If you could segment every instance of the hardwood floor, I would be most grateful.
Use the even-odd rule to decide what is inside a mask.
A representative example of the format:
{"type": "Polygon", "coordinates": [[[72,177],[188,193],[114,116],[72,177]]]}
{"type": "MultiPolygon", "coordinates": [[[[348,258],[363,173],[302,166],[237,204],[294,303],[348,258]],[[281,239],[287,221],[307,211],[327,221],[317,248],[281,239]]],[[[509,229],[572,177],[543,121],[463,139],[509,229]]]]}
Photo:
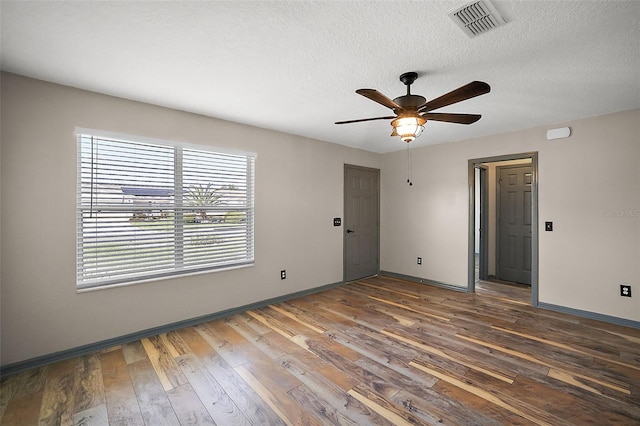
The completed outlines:
{"type": "Polygon", "coordinates": [[[495,281],[485,281],[481,280],[476,282],[476,286],[475,290],[478,294],[486,296],[491,296],[508,300],[526,305],[531,305],[531,287],[526,285],[495,281]]]}
{"type": "Polygon", "coordinates": [[[382,276],[351,283],[331,290],[168,333],[6,377],[1,383],[0,416],[2,425],[70,424],[81,425],[168,425],[207,424],[230,425],[306,425],[347,424],[358,425],[453,424],[622,425],[640,424],[640,331],[545,310],[536,309],[490,286],[480,286],[476,294],[461,293],[382,276]]]}

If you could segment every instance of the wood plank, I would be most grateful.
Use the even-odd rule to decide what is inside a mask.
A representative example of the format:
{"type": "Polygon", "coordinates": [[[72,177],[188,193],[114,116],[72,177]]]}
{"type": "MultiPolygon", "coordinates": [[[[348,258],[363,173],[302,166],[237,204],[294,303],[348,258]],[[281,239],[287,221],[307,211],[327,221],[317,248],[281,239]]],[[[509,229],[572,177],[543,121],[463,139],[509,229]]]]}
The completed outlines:
{"type": "Polygon", "coordinates": [[[373,296],[369,296],[370,299],[396,307],[423,315],[435,319],[446,322],[451,320],[448,318],[443,316],[430,313],[422,309],[417,309],[407,305],[389,300],[388,300],[373,296]]]}
{"type": "Polygon", "coordinates": [[[298,361],[305,364],[308,370],[312,370],[329,379],[331,383],[336,385],[344,390],[348,390],[356,384],[355,379],[350,375],[345,373],[330,363],[325,361],[319,356],[311,352],[298,347],[289,347],[289,341],[280,335],[272,331],[264,334],[260,334],[247,324],[243,322],[238,322],[233,319],[229,319],[225,323],[239,333],[269,357],[284,366],[288,361],[284,358],[293,357],[298,361]]]}
{"type": "Polygon", "coordinates": [[[161,382],[154,369],[151,363],[147,358],[128,365],[129,371],[143,419],[147,425],[178,425],[179,422],[167,397],[161,382]]]}
{"type": "Polygon", "coordinates": [[[251,349],[246,346],[251,344],[237,332],[234,334],[225,332],[225,325],[224,321],[212,321],[196,327],[197,332],[214,348],[216,352],[220,354],[231,367],[235,367],[242,364],[249,362],[256,357],[264,356],[259,350],[251,345],[251,349]]]}
{"type": "MultiPolygon", "coordinates": [[[[391,348],[381,343],[371,339],[367,336],[350,330],[344,330],[347,334],[338,332],[334,333],[334,338],[341,343],[361,353],[364,357],[355,361],[355,365],[370,370],[364,363],[375,363],[389,368],[413,381],[420,386],[430,387],[437,381],[432,378],[425,381],[425,376],[416,374],[414,369],[408,367],[408,362],[416,357],[418,354],[413,351],[411,356],[403,357],[396,355],[402,355],[397,352],[397,348],[391,348]]],[[[381,384],[385,382],[385,379],[380,379],[381,384]]],[[[370,385],[371,388],[378,389],[370,385]]],[[[353,371],[358,372],[355,368],[353,371]]]]}
{"type": "Polygon", "coordinates": [[[467,412],[477,413],[477,421],[470,421],[465,419],[470,415],[456,410],[455,409],[449,410],[443,418],[454,417],[449,421],[444,421],[445,424],[477,424],[516,425],[531,425],[531,422],[514,413],[454,385],[442,380],[439,380],[432,388],[440,397],[461,403],[467,412]],[[460,414],[461,418],[457,419],[460,414]]]}
{"type": "Polygon", "coordinates": [[[268,305],[269,308],[276,311],[281,314],[293,320],[319,334],[323,334],[327,329],[327,328],[313,320],[305,317],[299,313],[286,304],[282,304],[278,305],[268,305]]]}
{"type": "MultiPolygon", "coordinates": [[[[459,338],[485,346],[498,351],[502,352],[548,367],[555,379],[562,380],[569,384],[573,384],[577,383],[579,379],[585,380],[594,384],[600,385],[624,394],[630,395],[630,390],[627,385],[605,381],[600,379],[577,372],[570,371],[557,364],[544,360],[542,356],[535,356],[485,341],[458,334],[459,338]]],[[[583,389],[592,391],[595,389],[591,386],[581,386],[583,389]]]]}
{"type": "Polygon", "coordinates": [[[317,417],[333,424],[354,424],[358,425],[369,424],[381,425],[389,423],[383,417],[355,399],[344,390],[338,387],[326,377],[321,374],[316,374],[313,369],[309,369],[307,364],[303,364],[290,357],[283,361],[283,366],[302,382],[306,387],[297,387],[288,393],[303,406],[311,405],[317,417]]]}
{"type": "Polygon", "coordinates": [[[154,336],[141,340],[144,349],[165,391],[169,390],[173,388],[188,383],[182,372],[174,360],[170,350],[164,344],[161,336],[154,336]]]}
{"type": "Polygon", "coordinates": [[[48,373],[48,366],[45,366],[24,371],[13,376],[2,378],[2,390],[6,399],[5,404],[4,412],[2,416],[2,425],[8,425],[37,424],[43,399],[45,381],[48,373]]]}
{"type": "Polygon", "coordinates": [[[426,393],[415,394],[402,390],[393,396],[390,401],[396,405],[402,407],[426,423],[434,425],[439,424],[465,424],[484,425],[496,422],[488,416],[484,416],[480,413],[469,409],[463,405],[455,406],[446,406],[446,400],[440,397],[433,398],[438,393],[429,388],[430,392],[426,393]],[[444,409],[441,405],[445,405],[444,409]]]}
{"type": "Polygon", "coordinates": [[[44,387],[48,373],[49,366],[40,367],[32,369],[19,373],[19,383],[14,395],[14,398],[20,398],[24,396],[31,396],[40,393],[44,388],[44,387]]]}
{"type": "Polygon", "coordinates": [[[182,370],[206,409],[216,424],[233,425],[250,425],[249,421],[239,409],[222,387],[194,354],[186,354],[178,357],[178,362],[182,370]]]}
{"type": "Polygon", "coordinates": [[[314,424],[320,424],[314,418],[288,396],[288,391],[300,385],[300,381],[290,374],[279,364],[266,355],[224,321],[215,321],[206,324],[205,337],[211,339],[215,346],[217,352],[234,370],[271,408],[285,423],[292,424],[300,422],[314,424]]]}
{"type": "Polygon", "coordinates": [[[516,376],[505,371],[500,371],[496,368],[481,365],[484,364],[478,360],[472,361],[467,357],[462,354],[456,355],[446,351],[425,343],[423,340],[398,334],[397,332],[390,332],[385,330],[381,330],[381,333],[437,356],[454,362],[462,365],[466,367],[483,373],[487,375],[498,379],[510,384],[512,384],[515,377],[516,376]]]}
{"type": "Polygon", "coordinates": [[[191,350],[185,342],[181,337],[180,334],[175,331],[170,331],[172,332],[160,334],[160,338],[164,346],[168,350],[170,355],[174,358],[176,358],[186,354],[191,353],[191,350]]]}
{"type": "Polygon", "coordinates": [[[0,424],[4,426],[31,425],[37,425],[39,420],[44,391],[41,390],[29,395],[14,396],[7,405],[0,424]]]}
{"type": "Polygon", "coordinates": [[[74,412],[74,388],[76,359],[69,359],[58,362],[49,366],[47,377],[46,379],[38,423],[41,425],[71,424],[74,412]]]}
{"type": "Polygon", "coordinates": [[[168,398],[181,425],[215,425],[215,423],[207,411],[202,402],[190,384],[186,384],[174,388],[166,392],[168,398]]]}
{"type": "Polygon", "coordinates": [[[93,406],[85,410],[76,413],[73,417],[73,426],[109,426],[106,403],[102,404],[93,406]]]}
{"type": "Polygon", "coordinates": [[[268,315],[262,311],[259,312],[254,310],[246,313],[264,325],[270,328],[277,333],[281,335],[304,349],[308,349],[306,342],[307,340],[307,336],[287,327],[281,322],[275,320],[272,316],[268,315]]]}
{"type": "Polygon", "coordinates": [[[246,417],[251,424],[258,425],[266,424],[271,425],[280,425],[284,424],[280,417],[260,398],[224,360],[220,355],[214,353],[201,360],[206,369],[225,390],[234,403],[246,417]]]}
{"type": "Polygon", "coordinates": [[[296,403],[290,398],[288,393],[293,387],[289,389],[282,387],[278,381],[274,381],[270,376],[259,369],[253,368],[252,364],[246,364],[233,368],[242,378],[271,408],[280,418],[286,425],[322,425],[320,421],[308,413],[303,407],[296,403]]]}
{"type": "MultiPolygon", "coordinates": [[[[406,409],[413,411],[415,415],[432,424],[493,424],[491,417],[487,416],[468,406],[468,398],[466,395],[463,400],[450,398],[438,391],[434,390],[434,386],[438,386],[440,381],[431,375],[423,374],[424,378],[420,380],[413,378],[422,373],[412,368],[413,372],[411,378],[388,367],[363,358],[356,363],[379,377],[385,382],[397,385],[398,392],[388,396],[389,400],[406,409]],[[422,383],[429,384],[428,388],[422,383]],[[412,405],[416,410],[410,409],[412,405]],[[432,422],[433,418],[439,420],[432,422]]],[[[375,389],[378,394],[385,395],[379,388],[367,385],[370,389],[375,389]]]]}
{"type": "Polygon", "coordinates": [[[79,413],[97,406],[105,406],[105,415],[106,411],[104,389],[100,359],[98,354],[95,353],[77,358],[75,366],[74,401],[74,406],[73,413],[79,413]]]}
{"type": "Polygon", "coordinates": [[[336,344],[336,342],[323,333],[306,333],[306,327],[285,315],[280,314],[278,311],[266,310],[262,311],[263,316],[268,318],[268,322],[269,326],[276,327],[285,328],[296,334],[290,339],[295,343],[307,350],[313,352],[313,347],[320,345],[327,347],[336,352],[349,359],[354,360],[359,358],[360,354],[342,345],[336,344]]]}
{"type": "Polygon", "coordinates": [[[518,400],[523,403],[543,409],[558,417],[567,412],[572,412],[572,424],[587,424],[597,418],[601,424],[614,425],[632,424],[640,414],[640,406],[633,412],[629,411],[625,413],[624,404],[613,405],[611,409],[607,409],[591,402],[590,400],[584,397],[585,392],[572,393],[562,388],[551,388],[544,383],[524,377],[518,377],[514,385],[527,390],[518,394],[518,400]],[[553,401],[553,406],[549,407],[548,401],[553,401]]]}
{"type": "Polygon", "coordinates": [[[414,294],[409,293],[397,290],[392,287],[376,285],[364,282],[356,282],[353,287],[363,286],[380,290],[391,293],[395,295],[416,299],[420,299],[420,297],[414,294]]]}
{"type": "Polygon", "coordinates": [[[260,334],[252,327],[244,321],[239,322],[232,318],[225,323],[230,327],[270,358],[275,359],[283,355],[288,352],[296,352],[300,349],[307,353],[306,349],[302,349],[296,344],[294,348],[292,343],[289,339],[285,338],[271,329],[266,333],[260,334]]]}
{"type": "Polygon", "coordinates": [[[100,355],[108,419],[109,424],[136,425],[144,425],[144,423],[130,377],[125,359],[121,350],[113,350],[100,355]]]}
{"type": "Polygon", "coordinates": [[[374,411],[387,420],[391,424],[399,426],[406,426],[427,424],[429,423],[424,422],[410,412],[407,414],[403,413],[401,414],[395,406],[388,403],[385,399],[378,397],[372,392],[359,386],[348,391],[349,395],[374,411]]]}
{"type": "Polygon", "coordinates": [[[542,410],[537,410],[533,407],[528,406],[510,395],[493,392],[462,379],[439,370],[433,365],[423,362],[420,363],[412,361],[409,365],[438,378],[486,400],[513,413],[538,425],[545,426],[549,426],[562,423],[562,419],[555,418],[542,410]]]}
{"type": "Polygon", "coordinates": [[[198,357],[204,357],[209,355],[215,352],[213,348],[198,332],[194,327],[189,327],[177,331],[181,338],[187,345],[192,353],[198,357]]]}
{"type": "Polygon", "coordinates": [[[12,398],[13,398],[17,390],[20,385],[21,374],[15,374],[14,375],[2,378],[0,382],[0,423],[1,421],[7,406],[12,398]]]}
{"type": "Polygon", "coordinates": [[[148,357],[145,351],[141,341],[136,341],[123,345],[122,345],[121,349],[123,353],[126,363],[130,364],[141,360],[148,359],[148,357]]]}
{"type": "Polygon", "coordinates": [[[560,341],[556,341],[549,339],[501,327],[494,326],[493,328],[500,331],[546,344],[552,346],[578,353],[579,354],[592,356],[601,360],[604,361],[622,366],[626,368],[632,369],[640,371],[640,365],[635,365],[617,360],[612,356],[607,356],[596,351],[582,348],[566,344],[560,341]]]}

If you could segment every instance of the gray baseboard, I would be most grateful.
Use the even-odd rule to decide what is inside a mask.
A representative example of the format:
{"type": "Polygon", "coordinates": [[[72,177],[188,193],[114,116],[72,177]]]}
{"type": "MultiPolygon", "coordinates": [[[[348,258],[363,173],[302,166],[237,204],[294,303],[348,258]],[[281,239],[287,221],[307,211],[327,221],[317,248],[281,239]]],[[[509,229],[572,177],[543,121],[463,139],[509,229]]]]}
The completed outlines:
{"type": "Polygon", "coordinates": [[[640,329],[640,321],[636,321],[587,311],[551,304],[539,301],[538,306],[540,308],[573,315],[589,319],[601,321],[609,323],[628,327],[638,329],[640,329]]]}
{"type": "Polygon", "coordinates": [[[413,282],[435,286],[450,290],[461,292],[468,292],[468,289],[466,285],[464,287],[458,286],[424,278],[416,277],[408,275],[393,272],[389,271],[380,271],[380,274],[413,282]]]}
{"type": "Polygon", "coordinates": [[[134,341],[183,328],[192,326],[209,321],[223,318],[255,309],[316,293],[343,285],[345,282],[337,282],[257,302],[206,315],[164,325],[117,337],[93,343],[14,363],[0,366],[0,377],[11,375],[22,371],[67,359],[85,355],[104,349],[119,345],[130,343],[134,341]]]}

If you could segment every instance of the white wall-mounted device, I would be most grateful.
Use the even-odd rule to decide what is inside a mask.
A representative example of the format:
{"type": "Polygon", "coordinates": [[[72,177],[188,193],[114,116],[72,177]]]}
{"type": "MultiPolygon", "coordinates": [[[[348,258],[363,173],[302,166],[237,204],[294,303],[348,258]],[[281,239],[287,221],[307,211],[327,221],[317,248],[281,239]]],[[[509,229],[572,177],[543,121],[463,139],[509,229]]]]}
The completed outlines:
{"type": "Polygon", "coordinates": [[[571,129],[568,127],[563,127],[561,128],[557,128],[548,130],[546,136],[548,140],[556,139],[565,138],[569,137],[571,133],[571,129]]]}

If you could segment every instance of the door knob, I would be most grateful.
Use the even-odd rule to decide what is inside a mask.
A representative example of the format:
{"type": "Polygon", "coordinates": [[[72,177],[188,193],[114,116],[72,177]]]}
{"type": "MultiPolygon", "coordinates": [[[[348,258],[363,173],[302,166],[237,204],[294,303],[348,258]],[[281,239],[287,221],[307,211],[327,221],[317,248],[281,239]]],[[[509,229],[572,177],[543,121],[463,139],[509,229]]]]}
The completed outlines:
{"type": "Polygon", "coordinates": [[[349,233],[353,233],[356,231],[349,229],[347,229],[346,232],[349,233]]]}

